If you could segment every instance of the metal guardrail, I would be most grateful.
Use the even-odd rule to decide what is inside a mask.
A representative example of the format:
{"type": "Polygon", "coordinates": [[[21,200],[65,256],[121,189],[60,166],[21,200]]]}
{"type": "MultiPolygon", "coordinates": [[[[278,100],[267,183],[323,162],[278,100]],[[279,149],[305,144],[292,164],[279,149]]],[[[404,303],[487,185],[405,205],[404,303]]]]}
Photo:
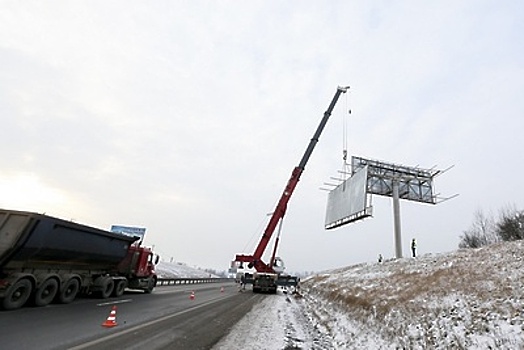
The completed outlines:
{"type": "Polygon", "coordinates": [[[194,284],[211,283],[215,283],[232,282],[235,280],[232,278],[158,278],[156,286],[170,286],[181,285],[194,284]]]}
{"type": "MultiPolygon", "coordinates": [[[[192,284],[215,283],[233,282],[236,280],[233,278],[158,278],[156,286],[168,286],[185,285],[192,284]]],[[[286,277],[279,277],[277,281],[277,285],[282,286],[298,286],[300,279],[291,275],[286,277]]],[[[246,274],[246,277],[244,281],[245,284],[253,284],[253,276],[250,274],[246,274]]]]}

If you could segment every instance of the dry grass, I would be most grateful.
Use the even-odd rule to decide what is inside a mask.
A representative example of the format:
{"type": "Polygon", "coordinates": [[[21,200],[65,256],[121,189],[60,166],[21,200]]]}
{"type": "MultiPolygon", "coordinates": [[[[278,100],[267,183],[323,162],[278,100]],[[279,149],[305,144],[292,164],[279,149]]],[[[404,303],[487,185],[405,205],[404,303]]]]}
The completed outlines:
{"type": "MultiPolygon", "coordinates": [[[[311,277],[304,282],[303,287],[306,297],[319,298],[330,303],[360,326],[372,329],[399,346],[407,348],[468,348],[478,346],[491,346],[497,348],[515,348],[515,344],[524,346],[524,246],[522,242],[503,243],[475,250],[461,250],[448,254],[423,256],[415,259],[390,260],[383,263],[362,264],[311,277]]],[[[325,317],[324,323],[329,323],[329,317],[325,317]]]]}

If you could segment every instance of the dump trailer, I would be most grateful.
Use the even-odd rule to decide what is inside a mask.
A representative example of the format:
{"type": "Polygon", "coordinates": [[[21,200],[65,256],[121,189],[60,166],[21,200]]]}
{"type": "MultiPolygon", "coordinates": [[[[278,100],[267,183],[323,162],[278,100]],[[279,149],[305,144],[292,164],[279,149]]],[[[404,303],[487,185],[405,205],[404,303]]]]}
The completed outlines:
{"type": "Polygon", "coordinates": [[[154,267],[158,260],[150,248],[135,244],[139,237],[132,237],[37,213],[0,209],[0,307],[8,310],[23,307],[26,303],[37,306],[43,306],[52,302],[71,303],[79,293],[93,295],[105,298],[112,296],[121,296],[126,288],[139,289],[150,294],[156,285],[157,278],[154,267]]]}

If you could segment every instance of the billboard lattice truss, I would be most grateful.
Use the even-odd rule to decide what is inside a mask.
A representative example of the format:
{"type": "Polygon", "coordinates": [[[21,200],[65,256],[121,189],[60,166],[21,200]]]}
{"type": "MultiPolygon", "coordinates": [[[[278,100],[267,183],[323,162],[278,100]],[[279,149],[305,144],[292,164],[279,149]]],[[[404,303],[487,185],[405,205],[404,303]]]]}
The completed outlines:
{"type": "Polygon", "coordinates": [[[402,199],[431,204],[436,204],[437,198],[434,192],[433,185],[433,178],[441,171],[437,170],[422,169],[417,167],[411,167],[353,156],[352,159],[352,173],[356,173],[363,169],[367,168],[367,193],[391,197],[393,196],[393,184],[398,182],[399,190],[399,197],[402,199]]]}

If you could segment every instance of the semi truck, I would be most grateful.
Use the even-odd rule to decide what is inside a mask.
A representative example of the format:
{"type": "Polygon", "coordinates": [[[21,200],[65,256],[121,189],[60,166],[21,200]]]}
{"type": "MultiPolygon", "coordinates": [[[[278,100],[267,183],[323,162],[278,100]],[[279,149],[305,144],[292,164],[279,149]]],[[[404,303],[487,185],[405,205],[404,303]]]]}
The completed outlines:
{"type": "Polygon", "coordinates": [[[136,243],[139,238],[104,230],[38,213],[13,210],[0,209],[0,307],[6,310],[16,309],[28,304],[36,306],[44,306],[52,302],[71,303],[78,294],[94,295],[103,298],[122,296],[126,288],[142,290],[146,293],[151,293],[156,285],[157,277],[155,273],[155,266],[160,258],[149,248],[136,243]]]}

